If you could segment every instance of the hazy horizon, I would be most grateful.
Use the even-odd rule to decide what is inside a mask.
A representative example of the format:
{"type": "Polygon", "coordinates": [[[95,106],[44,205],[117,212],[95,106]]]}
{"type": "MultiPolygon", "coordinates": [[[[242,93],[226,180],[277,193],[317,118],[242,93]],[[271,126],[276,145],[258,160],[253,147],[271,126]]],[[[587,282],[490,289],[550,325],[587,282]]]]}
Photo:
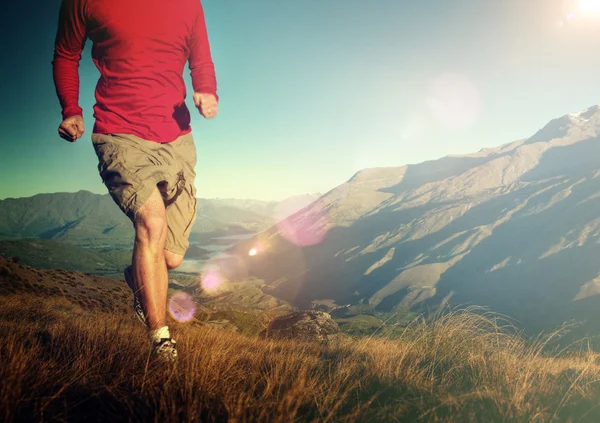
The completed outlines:
{"type": "MultiPolygon", "coordinates": [[[[247,201],[275,202],[283,201],[291,198],[304,196],[317,195],[322,195],[322,193],[311,193],[308,192],[304,193],[294,194],[287,196],[281,198],[269,200],[260,199],[248,197],[203,197],[197,196],[196,198],[200,199],[209,200],[224,200],[247,201]]],[[[110,194],[101,190],[99,192],[95,192],[87,189],[80,189],[75,191],[65,191],[45,192],[41,192],[30,195],[13,197],[4,197],[0,198],[0,201],[8,199],[17,199],[28,198],[37,195],[65,194],[74,194],[81,191],[85,191],[89,192],[93,194],[110,196],[110,194]]]]}

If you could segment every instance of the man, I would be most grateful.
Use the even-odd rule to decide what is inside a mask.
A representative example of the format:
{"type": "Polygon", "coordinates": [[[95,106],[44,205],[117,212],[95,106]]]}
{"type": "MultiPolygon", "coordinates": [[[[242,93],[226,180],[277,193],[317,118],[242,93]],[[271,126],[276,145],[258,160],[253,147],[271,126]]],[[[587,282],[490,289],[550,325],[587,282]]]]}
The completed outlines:
{"type": "Polygon", "coordinates": [[[188,238],[196,217],[195,178],[196,151],[191,132],[189,112],[184,102],[186,91],[183,75],[184,65],[189,62],[193,88],[193,100],[201,115],[208,119],[217,116],[218,104],[215,74],[200,0],[62,0],[54,51],[53,70],[55,86],[62,109],[63,120],[58,129],[60,137],[72,142],[82,137],[84,130],[82,110],[79,106],[79,80],[78,67],[85,41],[88,37],[93,43],[92,58],[100,73],[95,93],[93,144],[99,160],[99,172],[113,199],[134,224],[135,238],[132,265],[125,270],[125,278],[134,292],[134,308],[137,315],[148,327],[153,353],[156,357],[171,361],[177,358],[176,345],[166,324],[166,306],[169,270],[180,266],[189,243],[188,238]]]}

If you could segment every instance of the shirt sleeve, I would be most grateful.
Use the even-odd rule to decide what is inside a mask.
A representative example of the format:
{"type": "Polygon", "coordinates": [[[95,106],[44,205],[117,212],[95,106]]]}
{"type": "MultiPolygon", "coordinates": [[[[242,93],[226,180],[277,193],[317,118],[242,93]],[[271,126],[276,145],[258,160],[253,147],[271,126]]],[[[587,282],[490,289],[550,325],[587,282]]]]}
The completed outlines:
{"type": "Polygon", "coordinates": [[[216,79],[213,60],[212,60],[202,4],[200,2],[197,16],[193,26],[192,33],[190,37],[190,47],[189,65],[194,92],[213,94],[218,100],[216,79]]]}
{"type": "Polygon", "coordinates": [[[58,27],[55,40],[53,64],[53,76],[56,90],[62,109],[63,119],[75,115],[82,115],[82,110],[79,104],[79,64],[87,36],[84,0],[62,0],[59,14],[58,27]]]}

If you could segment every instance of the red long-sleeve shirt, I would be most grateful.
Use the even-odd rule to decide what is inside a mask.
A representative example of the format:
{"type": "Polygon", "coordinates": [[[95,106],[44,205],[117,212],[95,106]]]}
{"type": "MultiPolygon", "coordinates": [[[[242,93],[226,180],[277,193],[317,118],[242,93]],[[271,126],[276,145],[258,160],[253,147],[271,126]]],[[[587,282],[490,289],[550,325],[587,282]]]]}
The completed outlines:
{"type": "Polygon", "coordinates": [[[62,0],[54,51],[53,72],[57,94],[62,107],[63,118],[83,114],[79,104],[79,63],[86,38],[93,42],[92,58],[100,73],[95,93],[96,101],[94,107],[95,133],[129,133],[155,142],[171,142],[179,136],[191,131],[189,112],[184,102],[186,91],[183,75],[184,65],[189,61],[194,92],[216,94],[216,78],[208,40],[203,10],[200,0],[62,0]]]}

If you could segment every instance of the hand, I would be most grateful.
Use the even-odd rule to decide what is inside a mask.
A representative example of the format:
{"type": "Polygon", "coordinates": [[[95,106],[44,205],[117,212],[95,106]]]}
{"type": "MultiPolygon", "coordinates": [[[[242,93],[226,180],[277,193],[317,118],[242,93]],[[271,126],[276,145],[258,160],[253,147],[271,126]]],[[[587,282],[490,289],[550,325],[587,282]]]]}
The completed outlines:
{"type": "Polygon", "coordinates": [[[218,103],[214,95],[202,93],[194,92],[193,96],[194,104],[198,109],[201,115],[207,119],[214,118],[218,113],[218,103]]]}
{"type": "Polygon", "coordinates": [[[60,137],[70,142],[74,142],[78,139],[81,138],[85,130],[84,125],[83,117],[78,115],[74,115],[76,116],[71,116],[63,120],[58,129],[60,137]]]}

